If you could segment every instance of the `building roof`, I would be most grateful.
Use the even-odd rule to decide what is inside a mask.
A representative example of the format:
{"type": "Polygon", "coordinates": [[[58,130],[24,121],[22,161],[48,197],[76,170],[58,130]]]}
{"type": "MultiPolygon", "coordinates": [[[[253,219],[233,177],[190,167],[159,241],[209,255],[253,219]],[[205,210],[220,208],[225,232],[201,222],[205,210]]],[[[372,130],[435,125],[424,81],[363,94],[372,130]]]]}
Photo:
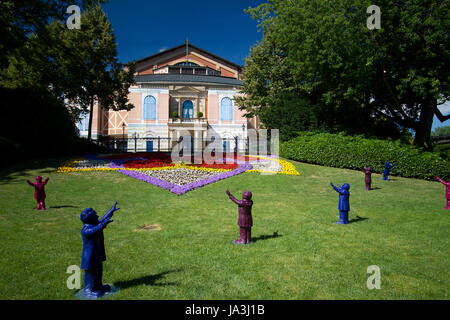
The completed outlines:
{"type": "Polygon", "coordinates": [[[147,75],[139,75],[135,77],[136,83],[187,83],[216,84],[238,86],[243,86],[243,81],[232,78],[215,76],[194,75],[172,74],[149,74],[147,75]]]}
{"type": "Polygon", "coordinates": [[[185,48],[187,44],[189,51],[189,48],[195,49],[198,51],[202,52],[211,56],[218,60],[219,60],[234,67],[240,71],[242,70],[242,66],[241,66],[223,58],[218,56],[203,49],[194,45],[193,45],[186,40],[186,43],[182,44],[166,50],[157,53],[149,56],[145,58],[135,61],[137,65],[138,64],[157,57],[165,54],[179,50],[181,48],[185,48]]]}

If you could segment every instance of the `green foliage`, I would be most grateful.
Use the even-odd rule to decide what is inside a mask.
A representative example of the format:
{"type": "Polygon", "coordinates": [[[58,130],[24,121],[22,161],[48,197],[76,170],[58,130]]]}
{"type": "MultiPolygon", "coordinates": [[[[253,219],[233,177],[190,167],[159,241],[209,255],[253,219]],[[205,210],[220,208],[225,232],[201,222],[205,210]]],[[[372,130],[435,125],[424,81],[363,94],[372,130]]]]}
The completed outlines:
{"type": "Polygon", "coordinates": [[[177,111],[173,111],[172,113],[172,117],[174,118],[178,118],[178,116],[179,116],[177,111]]]}
{"type": "Polygon", "coordinates": [[[3,122],[0,128],[0,147],[2,151],[7,156],[0,158],[0,163],[4,165],[33,158],[59,156],[69,154],[79,154],[96,151],[100,151],[97,147],[83,141],[78,136],[73,122],[67,110],[64,105],[60,100],[56,99],[48,92],[38,88],[28,89],[8,89],[0,88],[0,95],[2,98],[2,110],[4,118],[9,120],[3,122]]]}
{"type": "MultiPolygon", "coordinates": [[[[64,18],[67,1],[46,1],[46,9],[36,10],[36,16],[25,15],[20,21],[25,20],[24,25],[17,29],[17,33],[22,33],[23,44],[14,51],[0,51],[7,63],[0,64],[4,69],[0,76],[0,86],[7,88],[22,88],[37,87],[51,92],[54,97],[59,98],[64,97],[72,106],[72,111],[77,111],[74,106],[81,107],[82,111],[91,113],[90,120],[92,115],[94,101],[98,101],[104,109],[129,110],[135,107],[128,101],[128,89],[134,82],[134,64],[126,65],[118,62],[117,55],[117,44],[112,27],[100,5],[105,0],[85,0],[69,4],[85,4],[81,17],[81,29],[68,29],[64,18]],[[57,14],[60,9],[64,14],[57,14]]],[[[22,17],[21,10],[32,10],[9,4],[8,8],[10,16],[22,17]]],[[[92,125],[90,121],[88,133],[90,138],[92,125]]],[[[77,112],[72,112],[73,118],[77,119],[77,112]]],[[[36,5],[44,1],[35,1],[36,5]]]]}
{"type": "Polygon", "coordinates": [[[381,173],[387,160],[398,165],[392,169],[392,174],[412,178],[417,178],[429,180],[434,180],[436,176],[446,179],[450,178],[450,162],[442,158],[438,154],[431,152],[426,152],[414,146],[401,144],[399,141],[372,139],[368,139],[361,136],[349,136],[342,134],[319,133],[309,132],[300,132],[298,137],[286,142],[280,143],[280,155],[293,160],[327,166],[340,168],[357,169],[371,165],[375,172],[381,173]]]}
{"type": "Polygon", "coordinates": [[[352,118],[356,129],[365,132],[375,127],[378,119],[416,130],[415,143],[422,146],[430,146],[430,134],[433,115],[436,111],[437,100],[444,100],[450,96],[449,71],[449,49],[450,10],[448,1],[438,0],[427,1],[413,0],[397,2],[381,0],[375,4],[381,8],[381,29],[369,30],[366,25],[368,15],[365,10],[374,3],[368,0],[337,0],[333,1],[311,0],[291,0],[287,6],[285,0],[268,0],[268,2],[246,11],[259,22],[259,26],[264,32],[263,39],[252,48],[249,56],[246,60],[243,74],[244,84],[243,92],[248,95],[237,100],[241,108],[251,114],[258,114],[265,108],[271,108],[283,93],[295,92],[299,98],[307,94],[314,104],[321,107],[316,109],[319,123],[327,129],[350,130],[348,117],[352,118]]]}
{"type": "Polygon", "coordinates": [[[292,95],[285,94],[269,108],[265,108],[260,111],[259,118],[267,129],[279,129],[281,141],[288,140],[296,136],[297,131],[302,130],[311,130],[318,129],[317,115],[314,111],[315,107],[307,97],[300,99],[292,95]]]}
{"type": "MultiPolygon", "coordinates": [[[[59,90],[68,99],[81,107],[83,111],[90,113],[90,119],[93,119],[93,107],[94,101],[98,101],[104,109],[123,110],[131,110],[134,106],[128,101],[128,89],[134,82],[135,64],[124,65],[117,60],[117,44],[111,24],[99,4],[90,8],[81,14],[81,29],[69,30],[63,23],[56,21],[50,24],[48,28],[52,38],[60,45],[50,49],[49,54],[53,60],[51,63],[59,67],[62,75],[58,77],[54,87],[59,90]]],[[[88,132],[89,140],[91,135],[91,122],[90,120],[88,132]]]]}
{"type": "Polygon", "coordinates": [[[197,116],[199,117],[197,118],[202,118],[203,116],[203,112],[198,112],[197,116]]]}
{"type": "Polygon", "coordinates": [[[450,144],[438,144],[433,147],[433,151],[438,154],[443,158],[449,161],[450,161],[450,144]]]}
{"type": "Polygon", "coordinates": [[[448,125],[446,126],[438,127],[434,129],[431,135],[433,136],[450,135],[450,125],[448,125]]]}

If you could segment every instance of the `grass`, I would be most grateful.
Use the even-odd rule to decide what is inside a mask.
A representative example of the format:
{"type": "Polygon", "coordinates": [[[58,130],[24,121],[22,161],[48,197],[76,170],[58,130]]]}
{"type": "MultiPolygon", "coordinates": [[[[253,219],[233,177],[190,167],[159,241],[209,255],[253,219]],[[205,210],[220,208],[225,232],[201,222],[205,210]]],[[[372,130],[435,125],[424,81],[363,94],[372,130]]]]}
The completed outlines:
{"type": "Polygon", "coordinates": [[[301,176],[242,174],[201,188],[180,196],[114,172],[94,172],[57,174],[53,172],[64,159],[55,159],[25,163],[0,171],[0,299],[74,299],[75,290],[66,288],[67,268],[71,265],[80,265],[82,246],[80,231],[82,225],[78,215],[85,207],[93,207],[101,217],[117,200],[121,209],[114,215],[114,222],[104,230],[107,260],[104,264],[104,282],[119,285],[120,291],[109,299],[414,299],[449,299],[450,212],[444,209],[444,187],[440,183],[395,177],[389,182],[383,182],[380,175],[373,175],[373,191],[364,191],[364,175],[357,171],[329,168],[294,162],[301,176]],[[254,200],[252,236],[256,243],[246,246],[235,246],[230,242],[238,237],[237,208],[225,195],[226,188],[239,198],[245,189],[252,190],[254,200]],[[329,185],[330,180],[335,184],[350,183],[350,225],[338,225],[338,195],[329,185]],[[46,187],[48,211],[36,211],[32,188],[26,184],[25,179],[33,179],[38,174],[51,179],[46,187]],[[367,290],[366,283],[368,277],[367,268],[375,264],[381,269],[381,290],[367,290]],[[141,226],[158,224],[160,229],[136,232],[141,226]]]}

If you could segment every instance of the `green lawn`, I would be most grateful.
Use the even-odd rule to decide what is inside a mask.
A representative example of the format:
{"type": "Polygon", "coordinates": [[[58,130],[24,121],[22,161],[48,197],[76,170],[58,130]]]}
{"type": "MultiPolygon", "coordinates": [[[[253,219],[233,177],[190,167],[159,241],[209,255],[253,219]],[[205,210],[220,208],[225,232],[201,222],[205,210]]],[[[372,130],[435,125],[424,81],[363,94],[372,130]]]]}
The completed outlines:
{"type": "Polygon", "coordinates": [[[102,172],[53,174],[61,159],[26,163],[0,172],[0,299],[73,299],[76,291],[66,288],[67,266],[80,264],[82,247],[79,214],[85,207],[92,207],[102,216],[116,200],[120,209],[105,231],[107,260],[104,264],[104,282],[119,285],[120,291],[109,299],[421,299],[449,299],[450,211],[444,210],[444,187],[441,183],[395,177],[389,182],[381,181],[381,175],[373,175],[373,191],[364,191],[364,174],[356,171],[330,168],[293,162],[301,175],[295,176],[246,173],[203,187],[180,196],[115,172],[102,172]],[[252,236],[256,243],[246,246],[235,246],[230,242],[238,237],[237,208],[224,193],[227,188],[239,198],[245,188],[252,191],[254,199],[252,236]],[[347,225],[338,225],[338,195],[328,184],[350,183],[350,220],[357,220],[347,225]],[[25,179],[33,179],[37,174],[51,178],[46,188],[48,211],[36,211],[32,188],[26,184],[25,179]],[[378,265],[381,271],[381,290],[368,290],[366,284],[369,265],[378,265]],[[134,231],[145,224],[159,224],[162,230],[134,231]]]}

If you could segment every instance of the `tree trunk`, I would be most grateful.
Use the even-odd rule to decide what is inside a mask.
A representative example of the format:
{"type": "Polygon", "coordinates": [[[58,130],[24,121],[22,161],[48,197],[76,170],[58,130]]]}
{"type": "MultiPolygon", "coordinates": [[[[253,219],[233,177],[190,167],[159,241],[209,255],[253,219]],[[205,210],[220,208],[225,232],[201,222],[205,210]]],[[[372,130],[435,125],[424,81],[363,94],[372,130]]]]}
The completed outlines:
{"type": "Polygon", "coordinates": [[[432,150],[431,137],[431,132],[434,114],[434,112],[436,105],[436,101],[431,100],[426,102],[422,104],[421,112],[418,124],[416,128],[416,132],[414,142],[415,145],[422,147],[426,150],[432,150]]]}
{"type": "Polygon", "coordinates": [[[94,100],[95,99],[91,98],[89,114],[88,132],[88,140],[91,141],[92,121],[93,119],[93,110],[94,100]]]}

